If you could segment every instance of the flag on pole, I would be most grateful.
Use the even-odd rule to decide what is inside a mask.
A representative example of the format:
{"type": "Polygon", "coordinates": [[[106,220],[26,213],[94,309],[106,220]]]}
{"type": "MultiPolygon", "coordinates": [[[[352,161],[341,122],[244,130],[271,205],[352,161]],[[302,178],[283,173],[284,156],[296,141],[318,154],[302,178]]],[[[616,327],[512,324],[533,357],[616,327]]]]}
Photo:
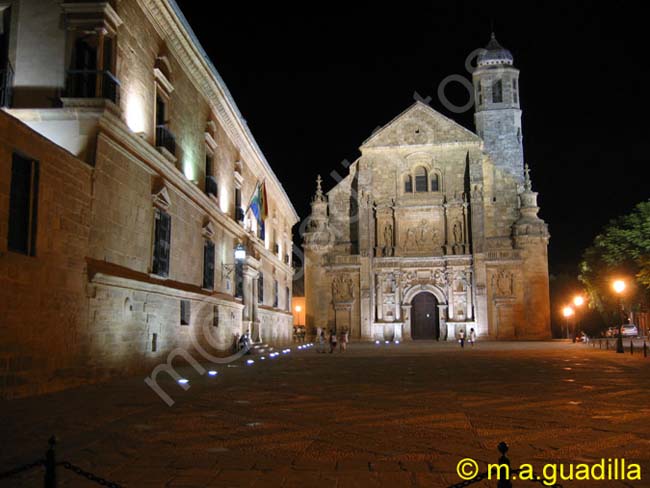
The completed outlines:
{"type": "Polygon", "coordinates": [[[262,225],[267,216],[268,212],[267,198],[266,194],[265,183],[264,181],[258,182],[254,191],[247,210],[251,210],[255,217],[259,225],[262,225]]]}

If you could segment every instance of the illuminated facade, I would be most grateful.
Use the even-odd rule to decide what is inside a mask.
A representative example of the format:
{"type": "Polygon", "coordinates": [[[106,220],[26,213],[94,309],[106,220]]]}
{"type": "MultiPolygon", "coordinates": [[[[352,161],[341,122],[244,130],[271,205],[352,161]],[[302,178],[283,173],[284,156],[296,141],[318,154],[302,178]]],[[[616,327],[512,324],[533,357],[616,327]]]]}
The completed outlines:
{"type": "Polygon", "coordinates": [[[0,364],[12,365],[0,390],[3,395],[21,395],[86,382],[107,374],[140,371],[165,359],[168,351],[206,343],[220,351],[229,351],[237,335],[249,330],[254,340],[281,344],[291,339],[292,226],[298,221],[296,212],[245,123],[225,85],[173,0],[126,0],[102,2],[20,0],[0,3],[3,17],[2,87],[2,142],[0,206],[0,316],[7,317],[0,341],[0,364]],[[262,230],[245,210],[257,183],[264,180],[270,209],[262,230]],[[34,250],[24,249],[3,238],[13,229],[15,241],[34,241],[34,250]],[[22,203],[27,213],[27,224],[15,216],[22,203]],[[34,379],[39,376],[56,379],[45,385],[34,379]],[[38,213],[32,213],[32,200],[38,204],[38,213]],[[23,189],[20,178],[30,182],[23,189]],[[17,168],[24,172],[13,178],[17,168]]]}
{"type": "Polygon", "coordinates": [[[479,338],[502,339],[544,339],[550,337],[550,321],[547,249],[549,236],[546,224],[538,217],[537,197],[524,164],[518,74],[511,53],[492,39],[480,56],[473,77],[476,102],[475,119],[477,133],[471,132],[419,101],[372,135],[360,146],[361,156],[349,166],[349,174],[325,194],[318,184],[304,238],[305,258],[305,290],[308,326],[313,334],[317,328],[348,329],[352,339],[409,339],[452,340],[474,328],[479,338]]]}

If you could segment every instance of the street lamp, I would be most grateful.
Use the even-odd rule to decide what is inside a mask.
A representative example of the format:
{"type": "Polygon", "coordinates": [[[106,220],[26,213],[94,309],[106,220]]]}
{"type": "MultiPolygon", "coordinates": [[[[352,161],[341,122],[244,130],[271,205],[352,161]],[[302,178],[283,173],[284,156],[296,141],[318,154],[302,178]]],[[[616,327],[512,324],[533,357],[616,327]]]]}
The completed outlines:
{"type": "Polygon", "coordinates": [[[566,320],[566,330],[567,338],[569,338],[569,318],[574,315],[574,310],[571,306],[566,306],[562,309],[562,313],[566,320]]]}
{"type": "Polygon", "coordinates": [[[578,318],[577,310],[581,308],[584,305],[585,301],[583,296],[581,295],[576,295],[573,299],[573,305],[575,306],[576,310],[576,318],[574,324],[573,342],[575,343],[576,341],[579,317],[578,318]]]}
{"type": "MultiPolygon", "coordinates": [[[[621,313],[624,317],[623,320],[625,320],[625,311],[623,303],[623,294],[626,288],[626,281],[619,279],[612,282],[612,288],[619,298],[620,307],[621,313]]],[[[624,353],[622,338],[622,322],[619,326],[616,351],[618,353],[624,353]]]]}

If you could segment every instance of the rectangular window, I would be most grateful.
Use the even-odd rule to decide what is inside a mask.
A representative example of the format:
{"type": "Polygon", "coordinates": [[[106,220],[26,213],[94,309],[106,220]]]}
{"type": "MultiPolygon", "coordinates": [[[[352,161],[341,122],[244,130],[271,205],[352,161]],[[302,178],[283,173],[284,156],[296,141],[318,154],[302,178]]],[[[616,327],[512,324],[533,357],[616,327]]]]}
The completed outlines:
{"type": "Polygon", "coordinates": [[[186,326],[190,325],[190,313],[191,315],[190,300],[180,300],[180,325],[186,326]]]}
{"type": "Polygon", "coordinates": [[[264,276],[262,272],[259,274],[258,281],[258,303],[263,304],[264,300],[264,276]]]}
{"type": "Polygon", "coordinates": [[[439,191],[439,178],[437,174],[435,174],[432,176],[431,183],[431,190],[432,192],[436,192],[439,191]]]}
{"type": "Polygon", "coordinates": [[[273,306],[274,308],[278,308],[279,304],[279,285],[277,280],[275,280],[274,283],[274,297],[273,306]]]}
{"type": "Polygon", "coordinates": [[[480,80],[477,85],[477,91],[478,105],[482,105],[483,103],[483,99],[482,86],[480,80]]]}
{"type": "Polygon", "coordinates": [[[263,242],[265,239],[265,222],[262,220],[259,225],[258,228],[258,236],[263,242]]]}
{"type": "Polygon", "coordinates": [[[518,103],[518,97],[517,80],[513,78],[512,83],[513,99],[513,103],[518,103]]]}
{"type": "Polygon", "coordinates": [[[157,339],[158,335],[157,333],[153,333],[152,335],[151,350],[152,352],[156,352],[157,350],[157,339]]]}
{"type": "Polygon", "coordinates": [[[217,182],[216,178],[213,173],[213,168],[212,155],[206,151],[205,172],[205,194],[217,197],[218,193],[217,182]]]}
{"type": "Polygon", "coordinates": [[[286,310],[289,311],[291,310],[291,298],[290,291],[289,287],[285,287],[285,291],[286,297],[285,295],[286,305],[286,310]]]}
{"type": "Polygon", "coordinates": [[[215,245],[211,240],[206,240],[204,244],[204,252],[203,275],[203,283],[202,287],[205,289],[212,290],[214,289],[214,279],[215,257],[215,245]]]}
{"type": "Polygon", "coordinates": [[[156,275],[163,277],[169,276],[170,257],[171,223],[171,216],[162,210],[156,208],[155,219],[154,238],[153,261],[152,272],[156,275]]]}
{"type": "Polygon", "coordinates": [[[235,192],[235,220],[238,222],[243,222],[244,220],[244,213],[241,207],[241,189],[236,187],[235,192]]]}
{"type": "Polygon", "coordinates": [[[218,306],[214,305],[216,306],[213,306],[213,324],[212,322],[213,327],[218,327],[219,325],[219,313],[218,306]]]}
{"type": "Polygon", "coordinates": [[[37,211],[38,203],[39,171],[39,162],[15,153],[13,155],[10,191],[8,237],[8,250],[31,256],[36,256],[37,211]]]}

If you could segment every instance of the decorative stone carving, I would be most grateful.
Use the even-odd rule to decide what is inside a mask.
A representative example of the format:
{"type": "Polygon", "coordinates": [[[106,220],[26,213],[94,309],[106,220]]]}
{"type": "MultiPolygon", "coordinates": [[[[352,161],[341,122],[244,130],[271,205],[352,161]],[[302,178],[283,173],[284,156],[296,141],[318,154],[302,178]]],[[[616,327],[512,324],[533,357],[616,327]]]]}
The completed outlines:
{"type": "Polygon", "coordinates": [[[505,270],[500,270],[493,276],[492,281],[492,285],[493,289],[498,296],[503,297],[509,297],[514,295],[514,276],[512,272],[505,270]]]}
{"type": "Polygon", "coordinates": [[[332,296],[334,301],[337,302],[350,301],[354,299],[354,286],[352,278],[346,275],[338,275],[333,278],[332,284],[332,296]]]}

